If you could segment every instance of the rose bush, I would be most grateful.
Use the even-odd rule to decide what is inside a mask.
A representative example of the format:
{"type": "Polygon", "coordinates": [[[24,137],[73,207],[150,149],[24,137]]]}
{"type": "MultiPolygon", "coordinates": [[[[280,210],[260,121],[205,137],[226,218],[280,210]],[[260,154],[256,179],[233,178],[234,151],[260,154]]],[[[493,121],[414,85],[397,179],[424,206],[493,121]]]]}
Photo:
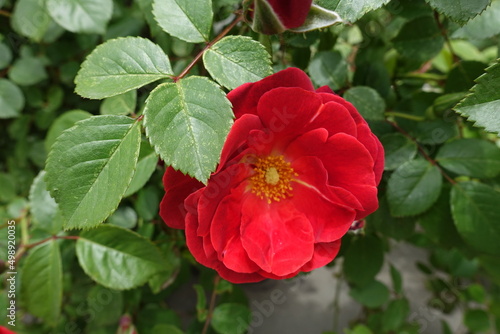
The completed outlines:
{"type": "Polygon", "coordinates": [[[383,169],[383,148],[364,120],[352,105],[326,87],[315,90],[308,76],[298,68],[288,68],[257,82],[242,85],[227,95],[233,105],[236,120],[223,147],[219,168],[213,173],[206,186],[168,167],[164,177],[165,195],[160,206],[160,214],[169,227],[185,229],[187,245],[198,262],[216,270],[224,278],[232,282],[255,282],[267,278],[282,279],[323,266],[333,260],[339,250],[341,237],[347,232],[353,221],[361,219],[378,209],[377,188],[383,169]]]}
{"type": "Polygon", "coordinates": [[[289,29],[300,27],[305,22],[313,0],[252,0],[245,2],[246,14],[245,16],[252,27],[254,31],[266,34],[274,34],[281,33],[289,29]]]}

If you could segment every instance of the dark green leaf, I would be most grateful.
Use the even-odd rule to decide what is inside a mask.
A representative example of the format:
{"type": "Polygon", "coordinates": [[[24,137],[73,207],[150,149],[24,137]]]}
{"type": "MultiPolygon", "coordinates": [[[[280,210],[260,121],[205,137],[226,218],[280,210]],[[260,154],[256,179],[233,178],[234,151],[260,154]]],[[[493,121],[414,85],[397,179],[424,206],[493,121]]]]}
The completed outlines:
{"type": "Polygon", "coordinates": [[[44,180],[45,175],[45,171],[41,171],[35,179],[31,187],[29,196],[30,204],[30,208],[32,216],[32,220],[35,225],[53,234],[56,234],[62,230],[63,219],[61,213],[55,200],[51,197],[44,180]]]}
{"type": "Polygon", "coordinates": [[[137,90],[132,90],[125,93],[108,98],[104,99],[100,107],[100,113],[104,115],[124,115],[131,114],[135,111],[137,98],[137,90]]]}
{"type": "Polygon", "coordinates": [[[14,62],[12,66],[9,71],[9,78],[14,82],[19,85],[24,86],[28,86],[36,84],[43,80],[47,78],[47,73],[44,66],[43,62],[40,58],[30,57],[23,57],[14,62]]]}
{"type": "Polygon", "coordinates": [[[55,325],[60,317],[62,301],[62,269],[61,256],[58,242],[55,240],[51,240],[31,250],[22,267],[22,285],[21,287],[25,304],[30,313],[45,320],[48,324],[55,325]]]}
{"type": "Polygon", "coordinates": [[[167,164],[205,183],[218,162],[223,144],[232,123],[232,114],[229,102],[219,87],[205,77],[189,77],[174,83],[161,84],[151,93],[146,102],[144,113],[144,122],[147,134],[156,151],[167,164]]]}
{"type": "Polygon", "coordinates": [[[16,186],[14,182],[14,180],[11,175],[4,173],[0,172],[0,189],[2,189],[2,191],[0,191],[0,201],[5,202],[10,202],[16,195],[16,186]]]}
{"type": "Polygon", "coordinates": [[[391,134],[387,134],[380,138],[381,142],[384,147],[385,155],[385,159],[384,170],[393,170],[397,168],[404,163],[414,158],[417,152],[417,147],[416,143],[412,141],[403,135],[398,133],[391,134]]]}
{"type": "Polygon", "coordinates": [[[160,47],[149,40],[138,37],[127,37],[110,40],[95,48],[83,63],[81,68],[75,80],[76,87],[75,91],[81,96],[94,99],[100,99],[121,94],[140,87],[163,78],[168,78],[173,74],[170,63],[168,58],[160,47]]]}
{"type": "MultiPolygon", "coordinates": [[[[466,92],[470,90],[475,84],[474,80],[478,77],[484,73],[484,69],[488,66],[482,62],[474,61],[462,61],[453,66],[453,68],[449,72],[446,80],[445,89],[445,93],[449,93],[466,92]]],[[[460,100],[455,103],[456,105],[460,100]]],[[[454,105],[450,106],[453,107],[454,105]]]]}
{"type": "Polygon", "coordinates": [[[465,0],[425,0],[435,9],[441,13],[460,23],[464,23],[468,21],[479,14],[490,4],[490,0],[477,0],[473,1],[465,0]]]}
{"type": "Polygon", "coordinates": [[[139,123],[125,116],[95,116],[85,120],[81,121],[58,137],[49,155],[46,168],[47,173],[46,179],[49,189],[59,206],[65,220],[64,225],[65,229],[80,228],[91,228],[99,224],[105,219],[116,209],[132,178],[137,162],[141,137],[139,123]]]}
{"type": "Polygon", "coordinates": [[[340,53],[336,51],[323,51],[317,53],[309,65],[309,72],[314,83],[319,86],[328,85],[331,89],[336,90],[342,88],[345,84],[347,80],[347,74],[348,70],[346,62],[340,53]]]}
{"type": "Polygon", "coordinates": [[[156,326],[155,326],[152,331],[152,334],[183,334],[184,332],[174,325],[161,324],[156,326]]]}
{"type": "Polygon", "coordinates": [[[45,0],[17,0],[15,5],[11,20],[11,24],[14,30],[21,35],[25,36],[32,39],[37,42],[40,42],[43,38],[50,26],[52,21],[45,8],[45,0]]]}
{"type": "Polygon", "coordinates": [[[466,311],[464,318],[464,322],[468,329],[475,333],[480,332],[487,332],[490,327],[489,315],[484,310],[478,309],[470,309],[466,311]]]}
{"type": "Polygon", "coordinates": [[[488,131],[500,134],[500,114],[498,111],[500,107],[500,64],[498,61],[493,65],[486,69],[486,74],[482,75],[476,80],[477,84],[473,87],[469,96],[468,96],[454,108],[455,110],[470,121],[475,123],[475,126],[483,127],[488,131]]]}
{"type": "Polygon", "coordinates": [[[462,182],[454,185],[451,194],[451,206],[453,218],[456,226],[463,239],[472,246],[479,251],[492,254],[500,255],[500,226],[498,223],[500,220],[500,212],[498,209],[498,203],[500,203],[500,192],[487,185],[476,182],[462,182]]]}
{"type": "Polygon", "coordinates": [[[204,65],[214,79],[222,85],[230,89],[233,89],[247,82],[254,82],[272,74],[271,60],[270,56],[263,45],[249,37],[243,36],[229,36],[222,39],[209,48],[203,55],[204,65]]]}
{"type": "Polygon", "coordinates": [[[382,316],[382,328],[384,332],[388,332],[395,331],[402,325],[406,317],[408,316],[410,309],[409,303],[407,299],[399,299],[395,300],[392,300],[384,312],[382,316]]]}
{"type": "Polygon", "coordinates": [[[75,123],[81,120],[86,119],[93,115],[83,110],[72,110],[66,112],[56,119],[52,124],[49,130],[45,139],[45,147],[46,151],[50,151],[53,144],[58,136],[62,134],[64,130],[68,129],[75,125],[75,123]]]}
{"type": "Polygon", "coordinates": [[[46,6],[49,14],[59,25],[72,32],[77,33],[93,33],[104,34],[108,22],[111,18],[113,10],[113,4],[112,0],[47,0],[46,6]]]}
{"type": "Polygon", "coordinates": [[[402,277],[399,271],[391,264],[390,267],[390,274],[393,286],[394,291],[398,294],[401,294],[402,292],[402,277]]]}
{"type": "Polygon", "coordinates": [[[447,143],[440,148],[436,157],[436,161],[443,167],[457,174],[479,178],[492,178],[500,173],[500,149],[493,143],[484,140],[472,139],[460,139],[447,143]]]}
{"type": "Polygon", "coordinates": [[[124,195],[124,197],[128,197],[142,188],[150,178],[156,168],[158,162],[158,158],[156,154],[148,142],[144,141],[141,144],[141,146],[138,163],[133,177],[127,190],[124,195]]]}
{"type": "Polygon", "coordinates": [[[190,0],[155,0],[153,4],[153,12],[158,23],[167,33],[188,42],[195,43],[209,41],[209,37],[212,25],[212,20],[213,16],[211,0],[201,0],[197,1],[195,6],[190,0]]]}
{"type": "Polygon", "coordinates": [[[384,114],[385,108],[386,107],[385,102],[378,93],[377,91],[372,88],[364,86],[358,86],[349,89],[345,92],[343,97],[354,105],[360,114],[367,120],[385,120],[384,114]]]}
{"type": "Polygon", "coordinates": [[[425,16],[417,18],[406,23],[399,32],[393,42],[395,49],[404,57],[415,61],[422,62],[426,61],[437,55],[442,48],[444,43],[444,39],[433,17],[429,16],[425,16]]]}
{"type": "Polygon", "coordinates": [[[389,297],[389,291],[385,285],[378,281],[374,280],[365,285],[361,287],[355,287],[350,290],[350,295],[357,301],[363,305],[367,307],[372,308],[380,307],[388,301],[389,297]]]}
{"type": "Polygon", "coordinates": [[[318,29],[324,28],[342,22],[342,18],[340,17],[338,13],[329,10],[313,3],[310,9],[307,17],[304,23],[300,27],[291,29],[289,30],[297,33],[301,33],[313,30],[318,29]]]}
{"type": "Polygon", "coordinates": [[[442,177],[437,167],[424,160],[412,160],[401,165],[391,176],[388,182],[387,197],[392,216],[409,216],[419,214],[430,208],[436,201],[440,195],[442,183],[442,177]]]}
{"type": "Polygon", "coordinates": [[[372,281],[381,268],[383,263],[384,256],[382,243],[378,238],[372,235],[366,235],[368,236],[361,237],[351,242],[344,258],[343,269],[348,281],[357,285],[358,286],[363,286],[372,281]]]}
{"type": "Polygon", "coordinates": [[[87,275],[103,286],[113,289],[121,290],[128,289],[139,286],[147,282],[150,277],[162,270],[162,259],[159,250],[148,240],[131,231],[111,225],[102,225],[94,229],[87,231],[81,233],[76,245],[76,251],[79,263],[87,275]]]}
{"type": "MultiPolygon", "coordinates": [[[[360,325],[357,325],[352,329],[351,330],[347,329],[345,330],[345,334],[373,334],[373,332],[367,326],[359,324],[360,325]]],[[[333,334],[335,334],[335,332],[330,332],[333,334]]],[[[326,334],[325,332],[324,334],[326,334]]]]}
{"type": "MultiPolygon", "coordinates": [[[[470,21],[463,27],[455,31],[452,35],[453,38],[466,38],[472,40],[480,40],[484,39],[489,38],[500,33],[500,25],[498,25],[498,18],[500,15],[500,1],[492,1],[491,5],[483,12],[481,14],[470,21]]],[[[473,4],[474,2],[470,1],[467,3],[473,4]]]]}
{"type": "Polygon", "coordinates": [[[0,78],[0,119],[18,117],[21,111],[24,107],[25,101],[24,96],[20,88],[7,79],[0,78]]]}
{"type": "Polygon", "coordinates": [[[119,323],[120,317],[122,316],[124,309],[124,302],[123,293],[119,291],[108,289],[99,285],[96,285],[89,290],[86,300],[88,308],[89,319],[93,324],[101,326],[119,323]]]}
{"type": "Polygon", "coordinates": [[[220,334],[241,334],[245,333],[250,322],[251,310],[246,306],[241,304],[231,303],[225,303],[217,306],[214,310],[212,317],[211,325],[216,332],[220,334]]]}

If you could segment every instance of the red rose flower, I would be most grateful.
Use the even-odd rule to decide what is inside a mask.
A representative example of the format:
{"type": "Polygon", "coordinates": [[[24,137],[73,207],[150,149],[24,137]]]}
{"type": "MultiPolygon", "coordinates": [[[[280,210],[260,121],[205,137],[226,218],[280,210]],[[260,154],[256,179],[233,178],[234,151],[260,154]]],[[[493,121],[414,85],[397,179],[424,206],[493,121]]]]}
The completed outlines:
{"type": "Polygon", "coordinates": [[[206,186],[170,168],[165,172],[164,181],[166,193],[160,207],[160,215],[170,227],[185,229],[187,245],[194,256],[201,264],[214,269],[225,279],[235,283],[260,281],[266,278],[282,279],[323,266],[332,261],[338,252],[341,238],[355,220],[360,220],[378,208],[377,188],[383,169],[383,148],[364,120],[350,103],[335,94],[326,86],[315,91],[308,76],[297,68],[288,68],[257,82],[242,85],[229,93],[228,98],[232,102],[236,119],[223,148],[219,167],[211,176],[206,186]]]}
{"type": "Polygon", "coordinates": [[[16,333],[6,328],[7,327],[0,326],[0,334],[16,334],[16,333]]]}
{"type": "Polygon", "coordinates": [[[284,32],[286,30],[299,27],[304,23],[306,19],[312,4],[312,0],[248,0],[244,2],[247,21],[251,23],[252,29],[260,33],[269,34],[275,34],[284,32]]]}

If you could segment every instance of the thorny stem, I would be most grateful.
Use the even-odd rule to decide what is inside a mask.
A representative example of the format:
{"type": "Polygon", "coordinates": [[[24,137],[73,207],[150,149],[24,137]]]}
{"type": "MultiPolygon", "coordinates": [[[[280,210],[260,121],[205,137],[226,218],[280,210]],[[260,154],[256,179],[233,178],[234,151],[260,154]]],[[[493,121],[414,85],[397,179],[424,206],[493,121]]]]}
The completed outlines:
{"type": "Polygon", "coordinates": [[[446,44],[448,47],[452,55],[454,63],[459,63],[459,66],[461,66],[459,62],[460,58],[458,57],[454,51],[447,33],[446,29],[442,23],[439,18],[439,13],[436,11],[434,11],[434,17],[443,37],[444,37],[446,44]]]}
{"type": "Polygon", "coordinates": [[[417,145],[418,150],[422,156],[434,166],[436,166],[444,178],[453,185],[456,184],[456,181],[452,179],[449,175],[446,174],[442,168],[438,165],[436,161],[429,156],[422,146],[418,143],[416,139],[409,134],[395,123],[390,121],[386,121],[390,124],[399,132],[412,141],[417,145]]]}
{"type": "Polygon", "coordinates": [[[226,35],[240,22],[243,20],[243,13],[238,11],[236,19],[232,22],[211,41],[207,43],[205,47],[200,51],[190,63],[179,75],[173,78],[174,82],[176,82],[186,76],[189,72],[195,65],[207,50],[226,35]]]}
{"type": "Polygon", "coordinates": [[[424,121],[425,119],[425,117],[411,115],[403,113],[397,112],[393,112],[389,111],[384,113],[385,116],[390,116],[403,118],[415,121],[424,121]]]}
{"type": "Polygon", "coordinates": [[[218,275],[217,275],[214,280],[214,285],[211,297],[208,311],[207,315],[202,332],[202,334],[206,334],[208,331],[211,320],[215,306],[216,302],[217,291],[217,287],[221,279],[222,278],[218,275]]]}

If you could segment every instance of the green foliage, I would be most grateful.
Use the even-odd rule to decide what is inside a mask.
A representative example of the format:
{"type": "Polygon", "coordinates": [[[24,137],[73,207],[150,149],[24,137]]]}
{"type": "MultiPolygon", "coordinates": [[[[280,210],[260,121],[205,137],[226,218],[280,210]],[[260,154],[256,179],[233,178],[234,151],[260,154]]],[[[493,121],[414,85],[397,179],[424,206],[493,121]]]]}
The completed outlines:
{"type": "Polygon", "coordinates": [[[112,0],[47,0],[46,6],[49,14],[54,20],[56,22],[67,30],[76,33],[94,33],[103,34],[105,33],[107,24],[111,18],[113,10],[113,4],[112,0]]]}
{"type": "Polygon", "coordinates": [[[348,101],[352,103],[360,113],[366,120],[384,120],[384,112],[386,108],[385,102],[376,90],[372,88],[363,86],[359,86],[348,89],[344,94],[344,98],[348,101]]]}
{"type": "Polygon", "coordinates": [[[0,118],[9,118],[18,117],[21,110],[23,109],[25,102],[24,96],[20,88],[10,81],[6,79],[0,79],[0,118]]]}
{"type": "Polygon", "coordinates": [[[241,324],[248,324],[251,314],[250,309],[246,306],[241,304],[231,303],[225,303],[219,305],[215,308],[212,316],[212,320],[211,324],[215,331],[220,334],[243,334],[246,332],[246,328],[241,324]]]}
{"type": "Polygon", "coordinates": [[[448,17],[460,23],[464,23],[468,21],[474,17],[479,14],[489,5],[491,0],[480,0],[476,1],[458,0],[426,0],[431,6],[439,12],[443,13],[448,17]]]}
{"type": "Polygon", "coordinates": [[[314,83],[319,86],[327,85],[334,90],[343,87],[347,79],[347,64],[340,53],[336,51],[332,52],[323,51],[316,54],[316,55],[311,61],[309,68],[309,72],[314,83]]]}

